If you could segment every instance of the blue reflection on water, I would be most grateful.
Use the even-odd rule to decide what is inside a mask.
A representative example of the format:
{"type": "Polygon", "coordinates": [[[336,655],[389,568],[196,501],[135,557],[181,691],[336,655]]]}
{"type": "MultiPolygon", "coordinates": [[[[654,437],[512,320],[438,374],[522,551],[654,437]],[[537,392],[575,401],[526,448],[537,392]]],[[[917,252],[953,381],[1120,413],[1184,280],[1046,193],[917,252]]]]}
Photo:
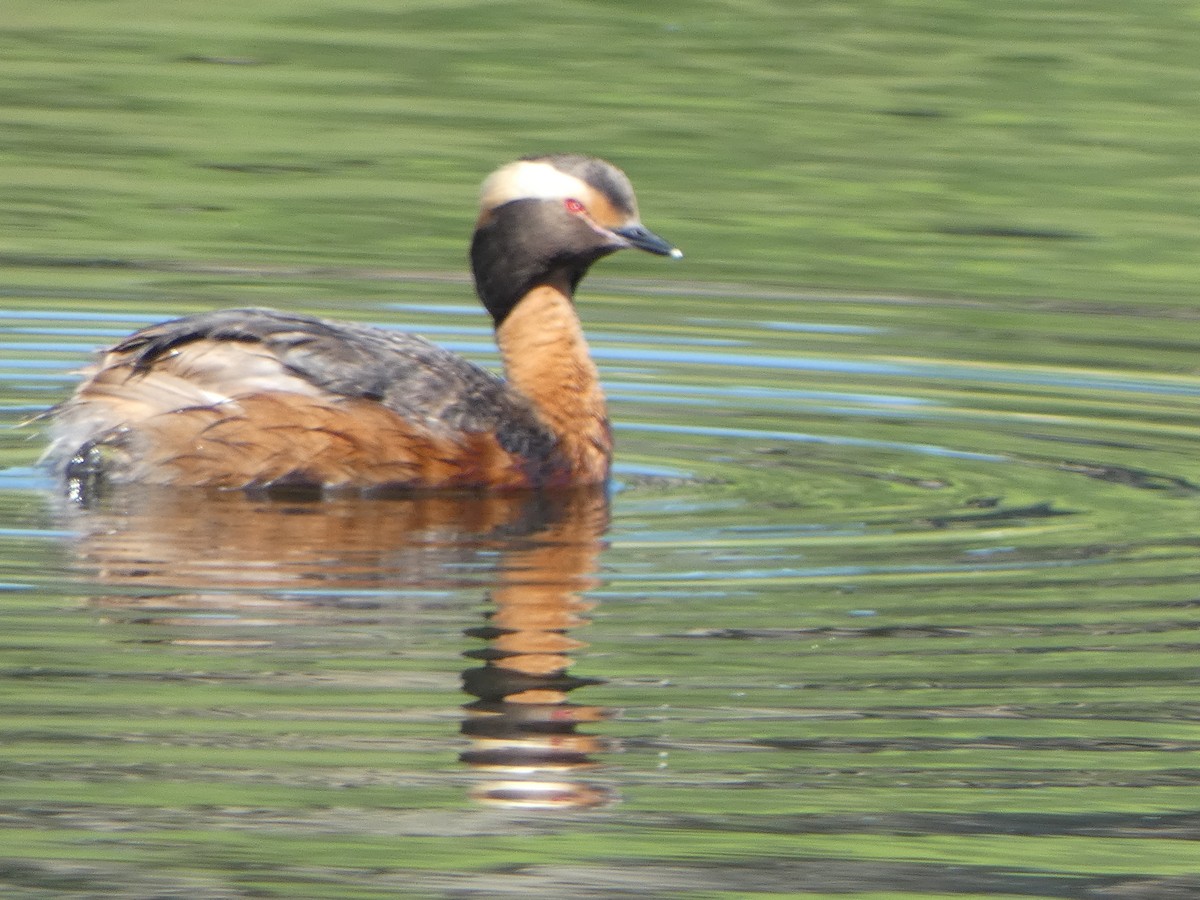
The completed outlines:
{"type": "Polygon", "coordinates": [[[1010,458],[1003,455],[956,450],[940,446],[829,435],[816,435],[805,433],[706,426],[681,426],[641,423],[621,422],[614,425],[615,430],[763,440],[859,447],[894,450],[948,458],[987,462],[1008,462],[1010,458]]]}

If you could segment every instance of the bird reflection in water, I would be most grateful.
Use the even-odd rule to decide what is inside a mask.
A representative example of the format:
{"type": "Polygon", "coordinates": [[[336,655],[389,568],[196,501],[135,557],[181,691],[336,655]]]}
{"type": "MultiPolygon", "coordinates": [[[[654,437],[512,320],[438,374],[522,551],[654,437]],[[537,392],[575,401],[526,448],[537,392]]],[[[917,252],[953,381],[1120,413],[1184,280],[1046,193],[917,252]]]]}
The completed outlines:
{"type": "Polygon", "coordinates": [[[129,621],[168,629],[170,644],[250,648],[275,644],[271,637],[208,636],[213,614],[233,615],[240,625],[325,625],[331,608],[343,611],[371,603],[370,591],[447,590],[491,583],[486,623],[465,633],[487,645],[464,653],[473,663],[463,674],[463,690],[476,699],[466,704],[461,732],[471,744],[459,759],[482,776],[471,793],[480,803],[531,808],[575,808],[601,805],[613,799],[607,787],[585,781],[598,765],[592,756],[605,748],[600,738],[576,731],[580,724],[604,719],[610,711],[568,701],[571,691],[599,680],[570,676],[571,654],[586,646],[569,633],[585,623],[590,604],[580,594],[592,586],[608,518],[608,497],[603,487],[464,496],[436,495],[378,498],[251,497],[243,494],[159,489],[130,491],[72,506],[66,513],[79,567],[100,585],[123,590],[92,599],[93,605],[129,621]],[[196,635],[178,635],[180,626],[195,627],[196,635]]]}
{"type": "Polygon", "coordinates": [[[479,785],[474,795],[483,802],[507,805],[559,807],[595,806],[608,801],[608,794],[596,786],[558,778],[595,766],[590,754],[602,749],[598,738],[577,732],[577,726],[606,716],[605,709],[568,702],[570,691],[599,681],[569,675],[570,653],[585,646],[568,633],[588,621],[583,615],[593,606],[578,593],[595,585],[594,574],[600,549],[599,537],[607,525],[607,505],[594,500],[576,506],[569,515],[561,516],[505,554],[491,598],[494,606],[484,627],[468,629],[467,634],[488,641],[487,647],[464,655],[484,661],[484,666],[464,671],[464,690],[479,699],[465,707],[469,714],[461,729],[474,745],[460,757],[466,764],[507,777],[479,785]]]}

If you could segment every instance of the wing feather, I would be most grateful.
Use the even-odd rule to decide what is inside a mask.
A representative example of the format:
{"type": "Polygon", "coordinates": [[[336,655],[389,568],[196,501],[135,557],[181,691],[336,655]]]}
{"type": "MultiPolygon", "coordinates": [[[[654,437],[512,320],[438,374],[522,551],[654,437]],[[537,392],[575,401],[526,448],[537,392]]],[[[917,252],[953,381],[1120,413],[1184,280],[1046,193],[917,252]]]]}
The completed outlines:
{"type": "Polygon", "coordinates": [[[558,468],[557,442],[526,400],[495,375],[415,335],[270,310],[224,310],[175,320],[138,331],[105,353],[72,398],[55,410],[52,442],[45,459],[64,471],[86,446],[105,443],[121,479],[234,487],[298,477],[327,484],[372,483],[468,484],[497,478],[497,484],[512,484],[558,468]]]}

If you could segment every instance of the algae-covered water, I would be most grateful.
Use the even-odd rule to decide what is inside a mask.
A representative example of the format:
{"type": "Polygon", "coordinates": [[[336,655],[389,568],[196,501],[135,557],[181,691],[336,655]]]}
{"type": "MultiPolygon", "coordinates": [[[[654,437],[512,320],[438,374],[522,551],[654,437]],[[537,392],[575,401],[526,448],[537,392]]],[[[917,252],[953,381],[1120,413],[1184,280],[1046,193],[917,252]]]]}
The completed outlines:
{"type": "Polygon", "coordinates": [[[1194,298],[1200,34],[1192,4],[922,3],[289,3],[153,5],[127,0],[35,4],[9,0],[0,32],[0,564],[0,892],[20,897],[749,897],[1192,897],[1199,894],[1200,316],[1194,298]],[[498,362],[464,269],[478,181],[508,158],[551,149],[612,157],[632,175],[646,222],[686,250],[680,263],[627,254],[600,263],[580,291],[580,310],[609,395],[619,452],[612,490],[548,496],[304,500],[136,490],[78,505],[35,468],[43,431],[22,423],[65,396],[90,352],[145,322],[224,305],[270,305],[418,331],[489,366],[498,362]]]}

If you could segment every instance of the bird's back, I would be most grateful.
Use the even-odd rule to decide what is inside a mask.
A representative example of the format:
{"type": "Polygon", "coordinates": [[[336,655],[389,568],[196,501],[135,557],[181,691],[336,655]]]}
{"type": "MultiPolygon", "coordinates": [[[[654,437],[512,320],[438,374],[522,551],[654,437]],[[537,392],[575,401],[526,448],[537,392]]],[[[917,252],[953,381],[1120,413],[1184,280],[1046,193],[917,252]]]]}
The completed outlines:
{"type": "Polygon", "coordinates": [[[136,332],[105,353],[75,395],[56,410],[48,461],[71,478],[100,476],[108,480],[238,487],[309,483],[331,487],[518,487],[555,483],[562,467],[554,437],[525,398],[493,374],[414,335],[270,310],[237,308],[178,319],[136,332]]]}

